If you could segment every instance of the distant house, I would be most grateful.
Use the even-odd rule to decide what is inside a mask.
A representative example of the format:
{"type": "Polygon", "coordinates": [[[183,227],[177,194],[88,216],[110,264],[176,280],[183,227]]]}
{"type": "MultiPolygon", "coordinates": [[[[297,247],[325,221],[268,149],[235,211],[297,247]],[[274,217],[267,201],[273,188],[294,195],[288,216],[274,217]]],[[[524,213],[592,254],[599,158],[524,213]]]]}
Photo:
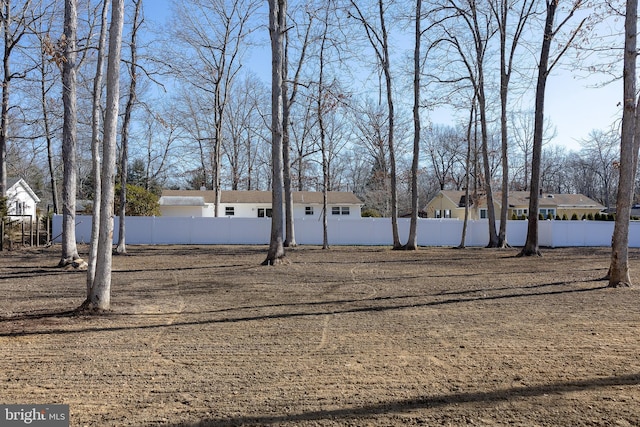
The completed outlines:
{"type": "MultiPolygon", "coordinates": [[[[163,190],[159,203],[162,216],[175,216],[214,217],[215,193],[209,190],[163,190]]],[[[271,217],[272,211],[272,195],[270,191],[222,191],[219,216],[224,217],[271,217]]],[[[362,203],[352,192],[328,192],[328,218],[341,219],[361,218],[362,203]]],[[[319,219],[323,208],[323,192],[295,191],[293,194],[294,218],[319,219]]]]}
{"type": "MultiPolygon", "coordinates": [[[[571,218],[575,213],[579,219],[586,215],[599,213],[606,207],[581,194],[561,194],[543,193],[539,198],[539,205],[538,214],[542,214],[546,218],[551,215],[554,219],[557,216],[571,218]]],[[[441,190],[434,198],[427,203],[425,210],[429,218],[451,218],[464,219],[465,205],[465,191],[441,190]]],[[[508,194],[508,207],[507,216],[509,220],[515,216],[519,218],[529,216],[529,201],[530,193],[525,191],[513,191],[508,194]]],[[[476,201],[470,194],[469,219],[487,219],[487,206],[486,195],[482,194],[478,196],[476,201]]],[[[501,192],[495,192],[494,197],[494,206],[498,220],[501,207],[501,192]]]]}
{"type": "Polygon", "coordinates": [[[36,206],[40,201],[39,197],[35,194],[31,188],[23,178],[7,178],[7,190],[6,190],[8,214],[11,220],[20,220],[29,219],[34,222],[37,218],[36,206]]]}

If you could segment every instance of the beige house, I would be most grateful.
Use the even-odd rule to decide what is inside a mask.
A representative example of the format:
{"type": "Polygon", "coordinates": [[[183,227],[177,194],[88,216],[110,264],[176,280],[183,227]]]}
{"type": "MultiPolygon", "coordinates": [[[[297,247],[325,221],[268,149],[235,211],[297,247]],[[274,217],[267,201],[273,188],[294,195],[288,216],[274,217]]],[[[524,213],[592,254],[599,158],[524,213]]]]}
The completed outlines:
{"type": "MultiPolygon", "coordinates": [[[[163,190],[159,203],[162,216],[179,216],[214,217],[215,194],[212,190],[163,190]]],[[[219,216],[252,218],[271,217],[272,205],[272,196],[270,191],[221,191],[221,198],[219,216]]],[[[362,202],[352,192],[343,192],[331,191],[327,193],[328,215],[329,219],[360,219],[362,202]]],[[[323,210],[323,192],[293,191],[293,198],[294,218],[302,218],[310,220],[318,220],[323,210]]]]}
{"type": "MultiPolygon", "coordinates": [[[[562,218],[565,214],[569,220],[575,213],[579,219],[586,215],[599,213],[606,207],[581,194],[559,194],[543,193],[539,200],[539,211],[545,218],[549,216],[562,218]]],[[[449,218],[464,219],[465,209],[465,191],[441,190],[432,200],[427,203],[425,210],[429,218],[449,218]]],[[[529,216],[529,201],[530,193],[525,191],[513,191],[509,193],[508,220],[515,216],[519,218],[529,216]]],[[[470,194],[471,203],[469,207],[469,219],[487,219],[487,209],[486,194],[480,194],[475,202],[470,194]]],[[[501,192],[495,192],[494,197],[494,206],[497,217],[501,207],[501,192]]]]}

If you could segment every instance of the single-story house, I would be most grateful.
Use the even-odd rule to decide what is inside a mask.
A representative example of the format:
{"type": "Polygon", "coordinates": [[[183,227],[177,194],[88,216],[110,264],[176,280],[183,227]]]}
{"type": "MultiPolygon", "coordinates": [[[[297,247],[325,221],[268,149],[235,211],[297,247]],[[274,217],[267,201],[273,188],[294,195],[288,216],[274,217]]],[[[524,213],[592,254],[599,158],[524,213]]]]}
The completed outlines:
{"type": "MultiPolygon", "coordinates": [[[[539,196],[539,205],[538,214],[542,214],[546,218],[550,215],[555,218],[557,216],[571,218],[575,213],[579,219],[586,215],[599,213],[605,209],[603,205],[581,194],[562,194],[544,193],[539,196]]],[[[434,198],[427,203],[425,210],[430,218],[451,218],[464,219],[465,205],[465,191],[441,190],[434,198]]],[[[507,218],[512,219],[514,215],[519,218],[528,216],[530,192],[526,191],[511,191],[508,195],[508,209],[507,218]]],[[[473,195],[470,194],[471,203],[469,205],[469,219],[482,219],[487,218],[487,211],[486,194],[478,195],[477,200],[473,200],[473,195]]],[[[495,192],[493,197],[497,220],[502,204],[502,192],[495,192]]]]}
{"type": "MultiPolygon", "coordinates": [[[[163,190],[159,203],[162,216],[174,216],[215,217],[215,192],[211,190],[163,190]]],[[[272,196],[271,191],[222,191],[219,212],[219,216],[230,217],[271,217],[272,207],[272,196]]],[[[360,218],[362,203],[354,193],[346,192],[331,191],[327,193],[329,218],[342,219],[360,218]]],[[[323,207],[323,192],[295,191],[293,195],[293,204],[294,218],[320,219],[323,207]]]]}
{"type": "Polygon", "coordinates": [[[23,178],[7,178],[7,190],[6,190],[8,214],[11,220],[20,220],[29,219],[34,222],[37,218],[36,206],[40,201],[39,198],[23,178]]]}

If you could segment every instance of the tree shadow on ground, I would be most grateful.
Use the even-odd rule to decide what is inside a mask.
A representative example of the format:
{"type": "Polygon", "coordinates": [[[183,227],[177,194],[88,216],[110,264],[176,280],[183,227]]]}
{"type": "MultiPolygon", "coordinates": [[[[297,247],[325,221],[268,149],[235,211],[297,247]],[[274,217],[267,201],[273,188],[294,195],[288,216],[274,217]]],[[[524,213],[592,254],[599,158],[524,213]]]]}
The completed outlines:
{"type": "Polygon", "coordinates": [[[503,402],[521,398],[525,398],[608,387],[631,386],[640,385],[640,374],[623,375],[553,383],[527,387],[514,387],[491,391],[481,391],[434,396],[425,396],[420,398],[380,402],[374,404],[329,410],[320,410],[291,414],[255,416],[244,416],[225,418],[208,418],[192,424],[187,423],[175,424],[176,427],[239,426],[261,426],[287,423],[296,424],[306,422],[318,422],[324,420],[352,422],[357,419],[370,418],[391,413],[407,413],[418,410],[435,409],[451,405],[456,405],[468,403],[488,403],[503,402]]]}
{"type": "MultiPolygon", "coordinates": [[[[333,301],[304,302],[292,304],[281,304],[261,306],[251,306],[219,310],[219,312],[229,312],[231,316],[203,320],[183,321],[177,320],[169,324],[165,322],[157,324],[139,325],[123,325],[103,327],[98,326],[81,328],[9,331],[11,332],[0,331],[0,337],[26,336],[33,335],[58,335],[75,334],[89,332],[112,332],[130,330],[141,330],[169,328],[255,321],[357,313],[376,312],[381,312],[456,304],[461,304],[508,299],[557,295],[590,292],[608,289],[606,285],[594,287],[552,290],[542,292],[519,292],[497,295],[480,294],[476,296],[457,297],[428,301],[401,301],[413,297],[401,296],[379,297],[333,301]],[[242,315],[242,311],[276,307],[301,308],[297,311],[288,311],[281,313],[273,313],[242,315]],[[320,307],[316,310],[311,310],[315,307],[320,307]],[[399,301],[397,304],[389,303],[399,301]],[[376,304],[380,302],[388,304],[376,304]]],[[[77,315],[77,312],[59,312],[35,314],[23,320],[36,320],[47,317],[64,316],[77,315]]],[[[8,321],[24,319],[20,316],[0,318],[0,324],[8,321]]],[[[123,317],[121,313],[111,312],[105,312],[100,316],[123,317]]],[[[190,313],[181,312],[177,313],[162,313],[166,315],[208,314],[204,312],[190,313]]],[[[566,281],[552,284],[553,285],[566,285],[566,281]]],[[[513,291],[521,288],[509,289],[513,291]]],[[[545,285],[535,285],[541,287],[545,285]]]]}

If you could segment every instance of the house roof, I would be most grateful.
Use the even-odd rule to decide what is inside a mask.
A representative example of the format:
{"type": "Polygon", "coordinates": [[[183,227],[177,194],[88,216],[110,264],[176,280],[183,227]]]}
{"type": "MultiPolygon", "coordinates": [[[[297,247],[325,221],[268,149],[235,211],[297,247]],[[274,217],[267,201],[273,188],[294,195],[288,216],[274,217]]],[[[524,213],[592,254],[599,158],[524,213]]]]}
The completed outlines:
{"type": "Polygon", "coordinates": [[[40,203],[40,199],[35,193],[24,179],[15,177],[7,177],[6,181],[7,185],[7,194],[11,192],[12,189],[18,186],[22,186],[23,188],[36,203],[40,203]]]}
{"type": "MultiPolygon", "coordinates": [[[[215,203],[215,192],[211,190],[163,190],[161,201],[165,197],[165,205],[168,197],[171,198],[171,205],[175,205],[179,203],[190,206],[201,205],[201,203],[195,203],[197,198],[201,198],[206,203],[215,203]],[[193,204],[185,204],[187,197],[193,204]],[[182,198],[181,202],[178,198],[182,198]]],[[[273,201],[271,191],[260,191],[253,190],[249,191],[221,191],[221,203],[260,203],[269,204],[273,201]]],[[[331,191],[327,193],[328,204],[339,204],[362,205],[362,201],[354,194],[350,192],[343,192],[331,191]]],[[[323,204],[323,192],[299,191],[292,192],[294,204],[323,204]]]]}
{"type": "MultiPolygon", "coordinates": [[[[572,208],[577,208],[604,209],[603,205],[581,194],[567,194],[543,193],[539,200],[539,206],[543,207],[572,208]]],[[[530,192],[526,191],[509,191],[508,196],[509,208],[525,206],[528,206],[529,202],[530,192]]],[[[464,207],[464,200],[465,192],[454,190],[441,190],[442,194],[460,207],[464,207]]],[[[501,197],[502,193],[498,191],[494,193],[494,201],[497,205],[501,205],[501,197]]],[[[486,205],[486,195],[483,194],[478,197],[478,205],[486,205]]]]}
{"type": "Polygon", "coordinates": [[[160,198],[159,203],[162,206],[204,206],[205,204],[204,198],[199,196],[169,196],[165,195],[160,198]]]}

